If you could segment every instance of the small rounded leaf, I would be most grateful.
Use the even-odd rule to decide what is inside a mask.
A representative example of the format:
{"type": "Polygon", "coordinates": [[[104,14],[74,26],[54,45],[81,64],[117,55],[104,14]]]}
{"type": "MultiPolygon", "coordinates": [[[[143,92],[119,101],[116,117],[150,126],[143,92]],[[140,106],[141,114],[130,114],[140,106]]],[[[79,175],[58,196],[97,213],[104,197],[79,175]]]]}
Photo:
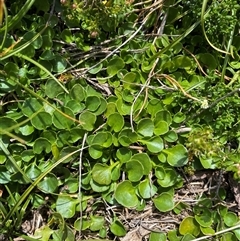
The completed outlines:
{"type": "Polygon", "coordinates": [[[63,72],[65,69],[67,65],[67,62],[64,57],[60,56],[55,56],[54,60],[51,61],[53,67],[53,71],[59,73],[63,72]]]}
{"type": "Polygon", "coordinates": [[[153,134],[154,129],[154,125],[151,119],[147,118],[140,120],[137,126],[137,132],[143,136],[146,137],[151,137],[153,134]]]}
{"type": "Polygon", "coordinates": [[[86,99],[85,106],[86,104],[86,109],[93,112],[97,110],[101,103],[100,100],[100,98],[96,96],[88,96],[86,99]]]}
{"type": "Polygon", "coordinates": [[[198,223],[196,221],[194,217],[189,216],[189,217],[184,218],[180,225],[179,230],[180,234],[183,235],[187,234],[191,234],[195,236],[198,236],[200,232],[200,228],[198,223]]]}
{"type": "Polygon", "coordinates": [[[39,100],[35,98],[26,98],[22,106],[22,111],[25,116],[30,117],[38,111],[43,108],[43,106],[40,100],[39,100]]]}
{"type": "Polygon", "coordinates": [[[39,137],[41,138],[39,138],[34,142],[33,149],[34,153],[39,154],[41,154],[44,150],[46,153],[50,153],[51,151],[51,143],[45,138],[39,137]]]}
{"type": "Polygon", "coordinates": [[[158,210],[162,212],[166,212],[171,210],[175,207],[174,206],[173,196],[168,193],[161,193],[158,197],[153,199],[154,204],[158,210]]]}
{"type": "Polygon", "coordinates": [[[75,118],[74,114],[71,109],[70,109],[67,107],[61,107],[58,112],[56,109],[53,113],[52,119],[54,126],[58,128],[59,129],[70,129],[70,128],[74,123],[74,118],[75,118]]]}
{"type": "Polygon", "coordinates": [[[146,138],[138,141],[146,145],[148,150],[153,153],[158,153],[162,151],[164,147],[163,140],[159,136],[155,136],[149,139],[146,139],[146,138]]]}
{"type": "Polygon", "coordinates": [[[63,218],[70,218],[74,216],[75,215],[75,211],[76,205],[78,202],[78,200],[73,199],[71,196],[67,195],[63,195],[59,194],[56,203],[56,211],[61,214],[63,218]]]}
{"type": "Polygon", "coordinates": [[[70,91],[70,94],[71,98],[80,102],[84,100],[85,98],[85,92],[83,87],[79,84],[75,84],[70,91]]]}
{"type": "Polygon", "coordinates": [[[184,166],[188,161],[188,154],[187,150],[183,145],[179,144],[177,144],[177,145],[171,148],[169,148],[165,150],[162,151],[167,154],[167,161],[171,166],[178,167],[184,166]]]}
{"type": "Polygon", "coordinates": [[[208,209],[205,209],[204,211],[199,214],[198,214],[194,216],[196,221],[203,227],[210,227],[212,224],[213,223],[212,214],[208,209]]]}
{"type": "Polygon", "coordinates": [[[107,68],[107,72],[109,76],[113,76],[117,74],[117,73],[120,69],[124,68],[125,64],[123,60],[121,58],[117,57],[109,61],[107,68]]]}
{"type": "Polygon", "coordinates": [[[148,175],[150,172],[152,168],[151,160],[147,153],[140,153],[133,155],[131,159],[132,160],[137,160],[141,163],[143,167],[143,171],[144,175],[148,175]]]}
{"type": "Polygon", "coordinates": [[[123,116],[116,112],[116,113],[111,114],[108,116],[107,123],[112,129],[114,132],[118,132],[123,128],[124,124],[124,120],[123,116]]]}
{"type": "Polygon", "coordinates": [[[149,241],[166,241],[167,239],[166,234],[165,234],[162,232],[153,232],[153,230],[150,234],[149,241]]]}
{"type": "Polygon", "coordinates": [[[236,224],[239,220],[236,214],[232,212],[229,212],[225,214],[224,217],[224,222],[228,227],[232,227],[232,226],[236,225],[236,224]]]}
{"type": "Polygon", "coordinates": [[[94,125],[96,121],[96,115],[88,111],[85,111],[80,114],[79,119],[82,123],[83,130],[84,129],[88,131],[90,131],[94,129],[94,125]]]}
{"type": "Polygon", "coordinates": [[[47,128],[47,127],[52,125],[52,117],[49,113],[45,112],[39,112],[38,114],[31,119],[31,122],[34,127],[39,130],[43,130],[47,128]]]}
{"type": "Polygon", "coordinates": [[[111,223],[110,228],[111,231],[114,235],[119,236],[125,236],[126,234],[126,230],[121,222],[117,219],[115,220],[113,220],[115,221],[111,223]]]}
{"type": "Polygon", "coordinates": [[[138,203],[138,199],[136,193],[135,194],[135,189],[132,185],[130,181],[124,181],[119,184],[118,185],[115,192],[115,197],[118,203],[124,206],[125,207],[129,208],[136,207],[138,203]]]}
{"type": "Polygon", "coordinates": [[[126,170],[128,174],[128,179],[132,182],[136,182],[140,180],[141,180],[141,179],[143,175],[143,173],[144,173],[142,164],[137,160],[131,159],[130,161],[126,163],[126,170]]]}
{"type": "Polygon", "coordinates": [[[57,97],[58,94],[59,96],[59,94],[64,92],[63,88],[53,79],[50,79],[46,82],[45,87],[45,92],[48,97],[53,98],[57,97]]]}
{"type": "Polygon", "coordinates": [[[154,125],[155,129],[154,127],[154,134],[157,135],[162,135],[168,132],[169,130],[169,126],[167,122],[165,121],[160,121],[155,124],[154,125]]]}
{"type": "Polygon", "coordinates": [[[109,185],[111,182],[111,167],[108,166],[104,164],[96,163],[98,164],[95,164],[92,170],[92,177],[94,181],[101,185],[109,185]]]}
{"type": "Polygon", "coordinates": [[[156,194],[157,191],[157,187],[150,183],[148,179],[145,179],[145,180],[141,182],[138,186],[138,190],[140,195],[141,195],[142,198],[147,199],[151,198],[152,197],[156,194]]]}
{"type": "Polygon", "coordinates": [[[42,191],[46,193],[51,193],[55,192],[58,186],[58,180],[55,175],[54,175],[50,173],[51,174],[46,175],[38,184],[38,186],[40,189],[42,191]]]}

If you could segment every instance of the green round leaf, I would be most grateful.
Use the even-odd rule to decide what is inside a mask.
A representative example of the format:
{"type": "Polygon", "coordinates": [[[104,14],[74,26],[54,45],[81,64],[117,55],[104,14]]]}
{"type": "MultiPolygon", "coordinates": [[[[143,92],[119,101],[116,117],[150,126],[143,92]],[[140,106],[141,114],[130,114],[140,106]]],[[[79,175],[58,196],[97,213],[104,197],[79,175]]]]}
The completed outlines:
{"type": "Polygon", "coordinates": [[[205,235],[214,235],[215,233],[214,229],[213,229],[210,227],[206,227],[200,226],[200,228],[201,232],[205,235]]]}
{"type": "Polygon", "coordinates": [[[41,190],[42,191],[46,193],[54,193],[56,190],[58,186],[58,180],[55,175],[51,174],[47,174],[38,184],[38,186],[41,190]]]}
{"type": "Polygon", "coordinates": [[[61,214],[63,218],[70,218],[74,216],[75,215],[75,211],[76,203],[79,202],[75,199],[74,199],[68,195],[63,195],[59,194],[56,203],[56,211],[61,214]]]}
{"type": "Polygon", "coordinates": [[[157,209],[162,212],[166,212],[171,210],[175,207],[174,206],[173,196],[168,193],[161,193],[158,197],[153,199],[154,204],[157,209]]]}
{"type": "Polygon", "coordinates": [[[8,117],[0,117],[0,129],[4,130],[8,130],[6,129],[13,127],[11,126],[16,126],[17,124],[18,123],[14,120],[8,117]]]}
{"type": "Polygon", "coordinates": [[[113,221],[110,226],[110,230],[114,235],[119,236],[125,236],[126,234],[126,230],[121,222],[117,219],[115,221],[114,219],[114,223],[113,221]]]}
{"type": "Polygon", "coordinates": [[[101,185],[109,185],[111,182],[111,167],[108,166],[104,164],[96,163],[98,164],[95,164],[92,170],[92,177],[95,182],[101,185]]]}
{"type": "Polygon", "coordinates": [[[41,137],[48,139],[48,141],[52,144],[56,143],[55,142],[57,137],[56,138],[56,133],[52,131],[48,130],[46,130],[42,132],[41,137]]]}
{"type": "Polygon", "coordinates": [[[119,184],[118,185],[115,192],[115,197],[118,203],[124,206],[125,207],[129,208],[136,207],[138,203],[138,199],[136,194],[135,193],[135,189],[132,185],[130,181],[124,181],[119,184]]]}
{"type": "Polygon", "coordinates": [[[183,238],[182,237],[181,241],[191,241],[195,239],[195,238],[192,234],[186,233],[188,234],[185,234],[183,238]]]}
{"type": "Polygon", "coordinates": [[[117,57],[109,61],[107,68],[107,72],[109,76],[113,76],[117,74],[117,73],[120,69],[124,68],[125,64],[123,60],[121,58],[117,57]]]}
{"type": "Polygon", "coordinates": [[[166,140],[168,142],[173,143],[171,142],[176,142],[178,140],[178,136],[176,132],[171,130],[168,132],[163,136],[164,140],[166,140]]]}
{"type": "Polygon", "coordinates": [[[73,43],[75,40],[75,38],[71,31],[69,29],[65,29],[61,32],[61,36],[62,40],[66,42],[67,43],[73,43]]]}
{"type": "Polygon", "coordinates": [[[138,186],[138,188],[139,194],[140,194],[142,198],[147,199],[148,199],[154,196],[155,195],[157,191],[157,187],[150,183],[148,179],[143,180],[138,186]]]}
{"type": "Polygon", "coordinates": [[[94,125],[96,121],[96,115],[88,111],[85,111],[81,113],[79,117],[79,121],[82,122],[82,126],[84,130],[90,131],[94,129],[94,125]]]}
{"type": "Polygon", "coordinates": [[[143,167],[143,173],[144,175],[148,175],[150,172],[152,168],[151,160],[149,156],[147,155],[149,154],[143,153],[138,153],[134,155],[133,155],[131,159],[132,160],[138,160],[141,164],[143,167]]]}
{"type": "Polygon", "coordinates": [[[156,166],[155,170],[155,174],[158,179],[163,180],[166,174],[165,169],[163,167],[157,166],[156,166]]]}
{"type": "Polygon", "coordinates": [[[137,140],[137,136],[138,138],[137,134],[130,129],[126,129],[122,130],[119,134],[118,140],[121,145],[124,146],[129,146],[131,144],[136,142],[137,140]]]}
{"type": "Polygon", "coordinates": [[[160,121],[164,121],[168,123],[168,125],[171,125],[172,121],[172,117],[169,111],[164,110],[160,110],[162,111],[157,112],[154,119],[154,122],[157,123],[160,121]]]}
{"type": "Polygon", "coordinates": [[[91,74],[96,74],[101,71],[103,66],[102,63],[96,66],[97,67],[91,68],[88,72],[91,74]]]}
{"type": "Polygon", "coordinates": [[[51,60],[55,58],[55,54],[50,50],[48,49],[46,50],[41,54],[40,59],[45,60],[51,60]]]}
{"type": "Polygon", "coordinates": [[[116,153],[117,158],[119,159],[122,164],[127,162],[131,159],[132,153],[132,151],[127,148],[123,147],[122,147],[118,149],[116,153]]]}
{"type": "Polygon", "coordinates": [[[41,101],[35,98],[26,98],[22,106],[22,111],[25,116],[30,117],[38,111],[42,109],[43,109],[43,105],[42,105],[41,101]]]}
{"type": "Polygon", "coordinates": [[[177,145],[171,148],[169,148],[162,151],[167,154],[167,161],[171,166],[178,167],[184,166],[188,161],[188,154],[187,150],[183,145],[179,144],[177,144],[177,145]]]}
{"type": "Polygon", "coordinates": [[[181,222],[179,227],[179,231],[181,235],[190,234],[195,235],[193,236],[198,236],[200,232],[200,228],[198,223],[196,222],[194,217],[189,216],[189,217],[184,218],[182,222],[181,222]]]}
{"type": "Polygon", "coordinates": [[[172,59],[172,61],[177,68],[191,69],[190,68],[192,67],[192,63],[190,58],[184,55],[179,55],[181,56],[177,56],[172,59]]]}
{"type": "Polygon", "coordinates": [[[136,182],[140,180],[141,180],[142,177],[144,173],[143,171],[143,167],[141,163],[137,160],[131,159],[130,161],[126,163],[126,170],[128,174],[128,179],[132,182],[136,182]]]}
{"type": "Polygon", "coordinates": [[[231,227],[235,225],[236,225],[236,224],[239,220],[239,219],[236,214],[232,212],[229,212],[225,214],[223,220],[224,218],[224,223],[229,227],[231,227]]]}
{"type": "Polygon", "coordinates": [[[101,185],[97,183],[92,179],[91,178],[90,183],[91,187],[94,192],[95,192],[101,193],[106,191],[111,187],[108,185],[101,185]]]}
{"type": "Polygon", "coordinates": [[[154,124],[155,129],[154,127],[154,134],[157,135],[162,135],[168,132],[169,130],[169,126],[167,122],[163,121],[160,121],[154,124]]]}
{"type": "Polygon", "coordinates": [[[99,231],[103,226],[105,221],[104,217],[99,216],[91,215],[91,221],[90,230],[93,231],[99,231]]]}
{"type": "Polygon", "coordinates": [[[34,131],[35,130],[32,124],[30,123],[26,123],[26,124],[19,127],[19,130],[22,135],[25,136],[31,135],[34,131]]]}
{"type": "Polygon", "coordinates": [[[153,230],[150,234],[149,241],[166,241],[167,239],[166,234],[165,234],[162,232],[153,232],[153,230]]]}
{"type": "Polygon", "coordinates": [[[99,115],[103,114],[106,110],[107,106],[107,102],[104,98],[100,97],[99,100],[100,98],[100,106],[96,109],[98,110],[94,111],[94,114],[98,116],[99,115]]]}
{"type": "Polygon", "coordinates": [[[66,188],[68,193],[75,193],[79,190],[78,189],[79,182],[77,178],[72,178],[74,177],[70,178],[65,182],[66,188]]]}
{"type": "Polygon", "coordinates": [[[212,216],[211,212],[207,209],[205,210],[200,214],[198,214],[194,216],[196,221],[203,227],[210,227],[212,224],[213,223],[212,216]]]}
{"type": "Polygon", "coordinates": [[[146,145],[148,150],[153,153],[158,153],[163,150],[164,146],[163,141],[159,136],[155,136],[149,139],[144,138],[144,139],[138,141],[146,145]]]}
{"type": "Polygon", "coordinates": [[[90,146],[88,150],[89,151],[89,155],[94,159],[100,159],[98,158],[102,157],[103,153],[103,149],[102,147],[98,145],[93,145],[95,146],[90,146]]]}
{"type": "Polygon", "coordinates": [[[182,236],[177,236],[177,232],[179,232],[175,229],[176,230],[170,230],[167,235],[168,235],[168,237],[169,241],[180,241],[182,238],[182,236]]]}
{"type": "Polygon", "coordinates": [[[70,91],[70,96],[71,98],[80,102],[84,100],[85,98],[85,94],[86,96],[84,88],[79,84],[75,84],[70,91]]]}
{"type": "Polygon", "coordinates": [[[85,105],[86,105],[87,110],[91,111],[93,112],[97,110],[101,103],[99,97],[95,96],[88,96],[86,99],[85,105]]]}
{"type": "Polygon", "coordinates": [[[240,239],[240,229],[236,229],[233,231],[239,241],[240,239]]]}
{"type": "Polygon", "coordinates": [[[56,55],[54,59],[51,62],[53,67],[53,71],[59,73],[63,72],[65,69],[67,65],[67,62],[64,57],[57,55],[56,55]]]}
{"type": "Polygon", "coordinates": [[[28,162],[35,157],[35,155],[32,149],[30,150],[24,150],[21,154],[22,159],[24,162],[28,162]]]}
{"type": "Polygon", "coordinates": [[[41,138],[37,138],[39,139],[35,140],[33,147],[33,149],[34,153],[39,154],[41,154],[44,150],[46,153],[50,153],[51,151],[51,143],[45,138],[40,137],[41,138]]]}
{"type": "Polygon", "coordinates": [[[34,127],[39,130],[41,130],[45,129],[49,126],[51,126],[52,122],[52,118],[50,114],[46,112],[39,112],[38,114],[31,119],[31,122],[34,127]]]}
{"type": "Polygon", "coordinates": [[[147,108],[147,112],[153,117],[155,117],[156,113],[163,109],[163,104],[160,100],[155,98],[156,99],[151,99],[148,103],[147,108]]]}
{"type": "Polygon", "coordinates": [[[77,231],[84,230],[88,229],[90,227],[91,221],[86,219],[87,218],[78,218],[74,223],[74,227],[77,231]]]}
{"type": "Polygon", "coordinates": [[[124,124],[124,120],[123,116],[116,112],[117,113],[114,113],[108,116],[107,123],[112,129],[114,132],[118,132],[123,128],[124,124]]]}
{"type": "Polygon", "coordinates": [[[53,79],[50,79],[46,82],[45,87],[45,92],[48,97],[53,98],[57,97],[60,94],[64,92],[63,88],[53,79]]]}
{"type": "Polygon", "coordinates": [[[77,114],[84,110],[85,106],[84,104],[75,100],[71,100],[66,103],[66,107],[70,108],[73,112],[75,114],[77,114]]]}
{"type": "Polygon", "coordinates": [[[34,164],[32,164],[26,168],[25,173],[28,177],[29,178],[33,180],[34,180],[43,172],[36,166],[35,162],[34,164]]]}
{"type": "Polygon", "coordinates": [[[137,132],[143,136],[147,137],[151,137],[153,134],[154,129],[154,125],[151,119],[147,118],[140,120],[137,126],[137,132]]]}
{"type": "Polygon", "coordinates": [[[73,120],[75,117],[71,109],[70,109],[66,107],[62,107],[59,109],[62,113],[56,110],[53,113],[53,115],[52,120],[55,127],[59,129],[70,129],[70,127],[74,124],[74,120],[73,120]],[[62,114],[63,113],[65,114],[62,114]]]}
{"type": "Polygon", "coordinates": [[[233,241],[238,241],[238,240],[235,235],[236,234],[229,232],[225,232],[227,233],[222,234],[222,240],[233,241]]]}
{"type": "Polygon", "coordinates": [[[4,168],[6,167],[0,166],[0,184],[6,184],[12,181],[11,179],[11,175],[9,171],[6,170],[8,169],[4,168]]]}
{"type": "Polygon", "coordinates": [[[201,62],[205,65],[211,70],[213,70],[217,68],[218,64],[216,59],[212,54],[208,53],[201,53],[197,55],[197,57],[200,61],[201,62]]]}
{"type": "Polygon", "coordinates": [[[94,135],[91,141],[91,145],[94,147],[95,145],[107,148],[111,146],[112,144],[112,134],[109,132],[99,132],[95,135],[94,135]]]}
{"type": "Polygon", "coordinates": [[[173,120],[175,123],[179,123],[183,122],[186,118],[186,115],[184,113],[180,112],[179,112],[175,114],[173,118],[173,120]]]}
{"type": "Polygon", "coordinates": [[[4,67],[4,71],[7,73],[8,77],[16,78],[17,77],[19,72],[19,68],[18,65],[12,62],[7,62],[9,63],[6,63],[4,67]]]}
{"type": "Polygon", "coordinates": [[[173,169],[168,168],[164,168],[164,173],[161,173],[160,170],[161,170],[158,166],[156,174],[161,177],[162,177],[163,174],[165,174],[163,178],[158,179],[157,182],[163,187],[168,187],[172,186],[176,183],[177,179],[177,174],[175,170],[173,169]]]}

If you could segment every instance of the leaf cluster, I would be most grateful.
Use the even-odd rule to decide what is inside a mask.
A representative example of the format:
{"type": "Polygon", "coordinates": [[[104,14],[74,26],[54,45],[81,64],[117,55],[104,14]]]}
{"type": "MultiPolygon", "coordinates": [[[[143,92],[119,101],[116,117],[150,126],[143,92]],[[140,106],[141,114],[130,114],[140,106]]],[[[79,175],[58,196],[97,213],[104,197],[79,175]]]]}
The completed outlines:
{"type": "MultiPolygon", "coordinates": [[[[7,15],[0,32],[5,34],[1,39],[0,70],[1,98],[0,137],[0,183],[3,187],[0,202],[1,232],[15,237],[21,235],[28,240],[22,229],[23,220],[29,217],[28,210],[33,209],[41,213],[46,208],[52,211],[50,215],[44,214],[45,225],[37,227],[33,235],[33,239],[52,240],[74,240],[77,235],[89,231],[96,233],[102,238],[126,235],[126,229],[123,222],[113,209],[111,215],[102,210],[110,206],[123,207],[141,212],[150,201],[160,213],[166,213],[170,211],[178,214],[189,206],[184,203],[178,203],[175,198],[175,191],[183,186],[184,180],[178,169],[193,165],[200,160],[200,168],[221,168],[225,171],[234,171],[236,179],[239,175],[238,167],[239,143],[239,101],[236,97],[239,93],[239,49],[238,38],[234,34],[232,51],[234,57],[224,58],[209,47],[199,33],[190,33],[199,28],[193,19],[189,22],[189,16],[181,13],[182,5],[157,6],[153,12],[147,3],[142,5],[142,10],[134,9],[135,5],[121,1],[62,1],[58,3],[28,0],[22,8],[19,0],[15,0],[10,7],[6,2],[7,15]],[[154,32],[158,25],[164,21],[164,33],[154,32]],[[146,23],[147,30],[142,27],[141,20],[146,23]],[[165,19],[165,11],[171,16],[165,19]],[[103,215],[109,215],[108,223],[103,215]],[[152,35],[147,34],[153,29],[152,35]]],[[[183,220],[178,230],[168,232],[169,240],[188,240],[203,235],[213,234],[226,226],[231,227],[238,223],[236,215],[221,207],[214,209],[214,204],[206,198],[207,202],[201,201],[193,210],[194,216],[183,220]],[[224,220],[224,225],[219,227],[218,217],[224,220]]],[[[166,239],[167,235],[152,232],[149,240],[166,239]]],[[[227,195],[223,195],[220,200],[225,200],[227,195]]]]}

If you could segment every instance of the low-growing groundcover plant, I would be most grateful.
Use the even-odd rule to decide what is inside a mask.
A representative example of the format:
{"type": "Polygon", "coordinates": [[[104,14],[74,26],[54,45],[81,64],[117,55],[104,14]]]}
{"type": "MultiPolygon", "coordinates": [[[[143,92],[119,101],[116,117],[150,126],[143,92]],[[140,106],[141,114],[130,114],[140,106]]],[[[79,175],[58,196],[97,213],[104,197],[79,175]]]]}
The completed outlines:
{"type": "Polygon", "coordinates": [[[233,190],[239,178],[240,121],[239,50],[239,4],[235,1],[150,1],[128,1],[122,0],[96,1],[53,1],[27,0],[24,4],[19,0],[0,2],[0,67],[0,86],[1,106],[0,129],[0,232],[3,238],[13,240],[18,237],[28,240],[78,240],[90,237],[106,238],[127,237],[128,212],[135,212],[136,218],[150,208],[162,217],[177,217],[177,223],[172,230],[164,231],[150,227],[146,237],[150,240],[206,240],[208,236],[216,240],[240,240],[239,219],[234,209],[228,206],[229,200],[233,202],[230,192],[221,180],[226,182],[230,176],[233,190]],[[179,197],[180,190],[186,189],[186,182],[200,170],[204,173],[210,173],[219,173],[218,179],[212,177],[213,184],[206,183],[208,188],[187,199],[179,197]],[[226,26],[228,19],[232,24],[226,26]]]}

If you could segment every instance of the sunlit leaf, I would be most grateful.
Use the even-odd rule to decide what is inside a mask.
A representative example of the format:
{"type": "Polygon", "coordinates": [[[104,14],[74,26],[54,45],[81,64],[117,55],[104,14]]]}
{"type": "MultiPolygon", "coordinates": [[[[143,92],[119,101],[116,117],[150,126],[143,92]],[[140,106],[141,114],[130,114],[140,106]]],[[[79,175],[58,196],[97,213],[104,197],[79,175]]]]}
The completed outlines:
{"type": "Polygon", "coordinates": [[[138,204],[138,199],[135,193],[135,189],[132,185],[130,181],[124,181],[119,184],[118,185],[115,192],[115,197],[118,203],[124,206],[129,208],[134,207],[138,204]]]}
{"type": "Polygon", "coordinates": [[[67,195],[62,194],[58,195],[56,203],[56,208],[57,212],[58,212],[65,218],[70,218],[74,216],[75,214],[75,208],[78,201],[75,199],[74,199],[68,195],[67,195]]]}
{"type": "Polygon", "coordinates": [[[177,144],[177,145],[171,148],[169,148],[163,151],[167,154],[167,161],[171,166],[180,167],[184,165],[188,162],[188,155],[187,150],[183,145],[179,144],[177,144]]]}
{"type": "Polygon", "coordinates": [[[173,197],[171,194],[167,193],[161,193],[159,196],[153,199],[154,204],[157,209],[162,212],[166,212],[172,210],[174,208],[174,204],[173,197]]]}
{"type": "Polygon", "coordinates": [[[184,218],[182,222],[180,224],[179,230],[180,234],[184,235],[187,234],[191,234],[195,236],[199,235],[200,231],[200,227],[198,223],[195,221],[194,217],[189,216],[189,217],[184,218]]]}
{"type": "Polygon", "coordinates": [[[122,69],[125,65],[124,61],[121,58],[117,57],[109,61],[107,68],[107,71],[108,75],[112,76],[117,74],[118,70],[122,69]]]}
{"type": "Polygon", "coordinates": [[[94,181],[101,185],[109,185],[111,182],[111,167],[108,166],[103,164],[98,163],[96,164],[95,164],[92,170],[92,176],[94,181]]]}

